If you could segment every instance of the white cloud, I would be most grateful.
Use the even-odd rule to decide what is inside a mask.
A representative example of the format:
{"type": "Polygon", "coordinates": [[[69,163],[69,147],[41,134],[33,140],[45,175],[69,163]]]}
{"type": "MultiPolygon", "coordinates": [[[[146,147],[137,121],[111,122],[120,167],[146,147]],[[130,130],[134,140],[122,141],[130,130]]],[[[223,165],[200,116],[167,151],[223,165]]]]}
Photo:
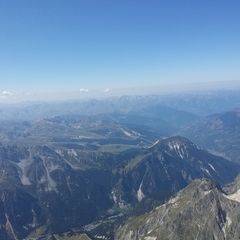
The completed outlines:
{"type": "Polygon", "coordinates": [[[4,90],[0,92],[0,98],[2,99],[6,99],[13,96],[14,94],[12,92],[5,90],[4,90]]]}
{"type": "Polygon", "coordinates": [[[12,96],[13,94],[13,93],[9,91],[3,90],[1,93],[2,96],[12,96]]]}
{"type": "Polygon", "coordinates": [[[83,92],[88,93],[89,91],[89,89],[84,88],[80,88],[80,92],[83,92]]]}
{"type": "Polygon", "coordinates": [[[106,93],[110,92],[110,88],[105,88],[107,89],[104,89],[105,94],[106,93]]]}

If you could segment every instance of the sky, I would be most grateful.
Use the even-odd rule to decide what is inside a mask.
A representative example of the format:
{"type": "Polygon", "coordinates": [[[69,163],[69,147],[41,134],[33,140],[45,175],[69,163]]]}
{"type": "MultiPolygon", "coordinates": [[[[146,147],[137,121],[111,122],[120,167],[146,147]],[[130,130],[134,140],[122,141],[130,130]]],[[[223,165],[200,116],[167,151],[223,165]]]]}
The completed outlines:
{"type": "Polygon", "coordinates": [[[0,99],[29,98],[35,97],[42,98],[53,95],[61,98],[73,96],[86,96],[92,93],[107,95],[119,89],[124,92],[164,89],[194,88],[220,85],[226,87],[240,85],[240,1],[234,0],[203,0],[199,1],[191,0],[66,0],[0,0],[0,99]]]}

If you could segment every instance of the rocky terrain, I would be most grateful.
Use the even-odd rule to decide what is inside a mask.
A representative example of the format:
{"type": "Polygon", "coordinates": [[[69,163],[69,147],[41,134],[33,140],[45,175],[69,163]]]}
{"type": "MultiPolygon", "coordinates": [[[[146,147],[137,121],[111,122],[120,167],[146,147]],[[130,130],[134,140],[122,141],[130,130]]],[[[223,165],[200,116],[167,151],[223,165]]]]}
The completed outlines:
{"type": "Polygon", "coordinates": [[[239,223],[240,215],[240,202],[239,193],[235,193],[228,195],[217,184],[207,180],[194,180],[191,184],[168,201],[147,214],[131,219],[124,225],[120,227],[115,236],[115,240],[168,240],[172,239],[179,240],[190,240],[195,239],[204,240],[208,239],[223,240],[234,240],[240,238],[240,227],[239,223]]]}
{"type": "MultiPolygon", "coordinates": [[[[58,146],[37,146],[25,147],[0,145],[0,162],[1,170],[0,174],[1,212],[1,239],[22,239],[28,236],[36,237],[53,232],[58,233],[89,224],[107,214],[124,214],[139,207],[144,212],[157,202],[162,202],[190,183],[193,179],[206,178],[217,181],[222,184],[228,183],[236,177],[240,170],[239,165],[230,162],[200,149],[187,139],[180,137],[172,137],[163,140],[159,140],[149,147],[128,149],[120,152],[108,152],[96,150],[88,150],[58,146]]],[[[111,233],[105,237],[110,237],[111,233]]]]}

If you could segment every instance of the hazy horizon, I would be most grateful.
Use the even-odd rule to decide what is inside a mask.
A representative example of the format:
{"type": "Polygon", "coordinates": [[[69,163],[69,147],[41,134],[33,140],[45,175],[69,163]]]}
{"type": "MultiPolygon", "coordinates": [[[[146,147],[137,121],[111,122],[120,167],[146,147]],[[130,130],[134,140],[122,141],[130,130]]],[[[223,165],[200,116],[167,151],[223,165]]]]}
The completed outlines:
{"type": "Polygon", "coordinates": [[[2,90],[0,93],[0,103],[19,103],[23,102],[48,101],[63,101],[76,100],[99,99],[103,99],[111,97],[131,96],[144,95],[170,95],[202,93],[210,92],[230,90],[231,91],[240,90],[240,83],[232,81],[230,85],[229,82],[214,82],[209,84],[208,82],[203,82],[194,84],[185,83],[176,85],[177,84],[168,84],[164,85],[139,87],[118,88],[112,89],[108,88],[104,89],[90,88],[80,88],[76,90],[62,91],[38,91],[26,92],[16,91],[2,90]]]}

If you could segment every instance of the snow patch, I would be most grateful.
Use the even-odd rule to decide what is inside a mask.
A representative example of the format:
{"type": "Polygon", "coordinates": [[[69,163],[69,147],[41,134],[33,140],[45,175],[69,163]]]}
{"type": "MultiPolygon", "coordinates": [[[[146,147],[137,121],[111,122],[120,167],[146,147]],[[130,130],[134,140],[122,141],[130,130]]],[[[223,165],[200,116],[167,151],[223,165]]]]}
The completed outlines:
{"type": "Polygon", "coordinates": [[[131,137],[133,135],[131,133],[122,128],[121,129],[122,131],[127,137],[131,137]]]}
{"type": "Polygon", "coordinates": [[[56,153],[62,157],[64,157],[64,152],[62,150],[58,149],[57,148],[56,153]]]}
{"type": "Polygon", "coordinates": [[[226,220],[226,224],[228,228],[232,223],[232,221],[228,214],[227,213],[226,220]]]}
{"type": "Polygon", "coordinates": [[[156,237],[148,237],[150,236],[146,237],[145,236],[144,240],[156,240],[158,238],[156,237]]]}
{"type": "Polygon", "coordinates": [[[105,236],[101,235],[95,235],[94,237],[98,239],[109,239],[105,236]]]}
{"type": "Polygon", "coordinates": [[[138,202],[141,202],[144,198],[145,196],[142,190],[142,185],[143,181],[142,181],[137,192],[137,196],[138,202]]]}
{"type": "Polygon", "coordinates": [[[225,237],[227,237],[226,233],[226,229],[232,224],[232,221],[228,214],[226,216],[226,221],[222,228],[222,230],[224,234],[225,239],[228,239],[225,237]]]}
{"type": "Polygon", "coordinates": [[[117,202],[117,197],[115,192],[113,191],[111,192],[113,200],[116,205],[117,202]]]}
{"type": "Polygon", "coordinates": [[[225,195],[226,197],[227,198],[234,201],[240,202],[240,188],[238,191],[230,195],[225,195]]]}
{"type": "Polygon", "coordinates": [[[34,209],[31,210],[32,214],[32,223],[27,225],[30,226],[28,227],[35,228],[37,224],[37,215],[35,211],[34,210],[34,209]]]}
{"type": "Polygon", "coordinates": [[[15,233],[12,225],[7,214],[5,214],[6,222],[5,226],[7,231],[11,236],[14,240],[18,240],[18,239],[15,233]]]}
{"type": "Polygon", "coordinates": [[[179,196],[177,196],[175,197],[170,199],[169,202],[170,204],[174,204],[179,200],[179,196]]]}
{"type": "Polygon", "coordinates": [[[157,145],[160,141],[161,140],[158,140],[152,144],[149,148],[151,148],[157,145]]]}
{"type": "Polygon", "coordinates": [[[31,181],[29,179],[27,175],[27,171],[32,162],[32,160],[30,159],[24,159],[22,160],[18,163],[17,164],[21,171],[20,175],[20,179],[23,185],[31,185],[31,181]]]}
{"type": "Polygon", "coordinates": [[[204,196],[205,196],[212,192],[212,190],[207,190],[209,191],[204,191],[204,196]]]}
{"type": "Polygon", "coordinates": [[[211,175],[208,169],[204,168],[201,167],[201,170],[205,172],[210,176],[211,176],[211,175]]]}
{"type": "Polygon", "coordinates": [[[77,157],[78,156],[77,152],[73,149],[71,149],[67,151],[70,156],[77,157]]]}
{"type": "Polygon", "coordinates": [[[60,170],[61,168],[59,165],[55,164],[53,164],[55,163],[51,161],[48,167],[50,173],[51,172],[55,170],[60,170]]]}
{"type": "Polygon", "coordinates": [[[188,153],[185,146],[178,144],[180,143],[174,142],[170,142],[169,144],[168,142],[168,146],[170,150],[174,150],[177,154],[178,155],[179,155],[181,159],[183,159],[187,157],[188,157],[188,153]]]}
{"type": "Polygon", "coordinates": [[[215,168],[212,166],[214,165],[212,165],[209,163],[208,162],[209,167],[214,171],[216,172],[215,168]]]}
{"type": "Polygon", "coordinates": [[[129,208],[129,204],[128,204],[123,200],[121,195],[117,194],[117,192],[118,191],[114,190],[111,192],[112,198],[115,204],[117,204],[120,209],[125,209],[129,208]]]}
{"type": "Polygon", "coordinates": [[[56,187],[57,185],[55,181],[51,178],[49,169],[47,167],[46,161],[47,160],[43,159],[43,165],[45,169],[46,173],[46,175],[47,189],[45,190],[49,191],[53,191],[57,192],[57,188],[56,187]]]}
{"type": "Polygon", "coordinates": [[[66,159],[63,160],[73,169],[76,170],[82,170],[82,168],[78,166],[76,166],[66,159]]]}

